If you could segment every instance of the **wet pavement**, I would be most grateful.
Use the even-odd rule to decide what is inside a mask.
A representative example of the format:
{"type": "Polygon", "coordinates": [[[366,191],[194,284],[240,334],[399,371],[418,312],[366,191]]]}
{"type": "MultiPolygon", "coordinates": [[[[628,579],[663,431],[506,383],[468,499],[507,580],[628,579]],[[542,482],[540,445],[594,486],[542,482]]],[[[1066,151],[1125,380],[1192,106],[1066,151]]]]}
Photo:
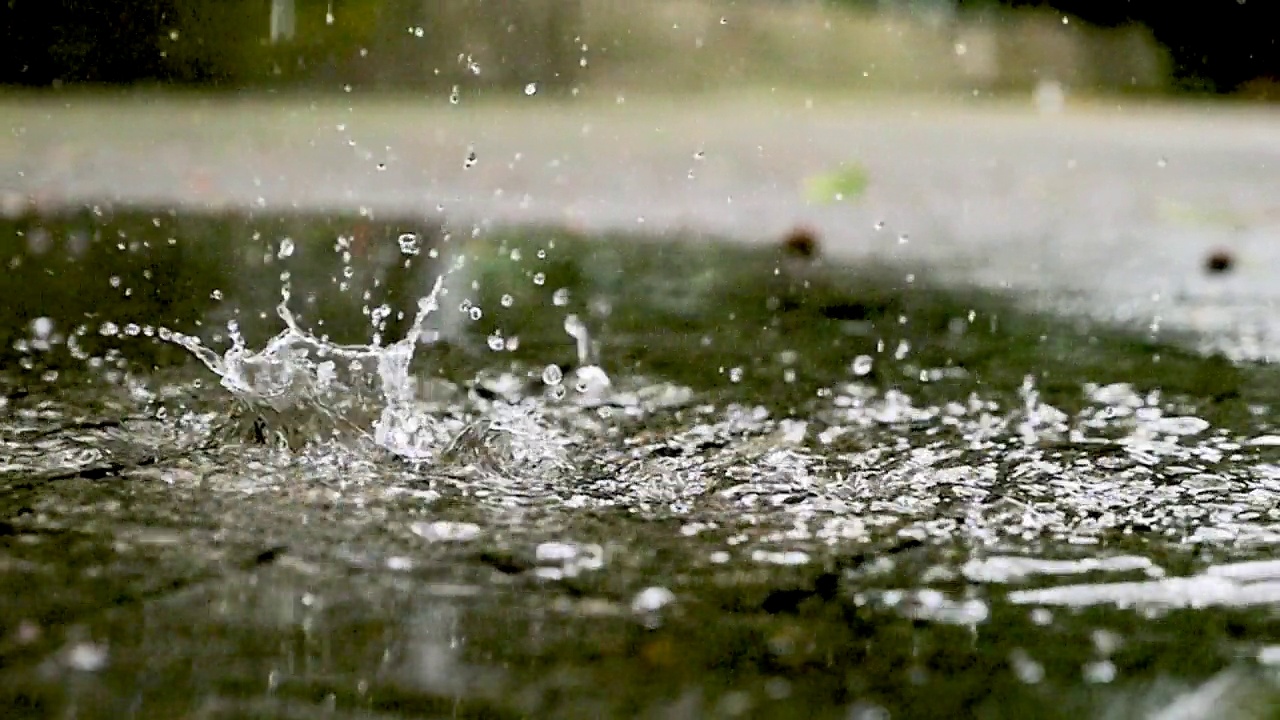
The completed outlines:
{"type": "MultiPolygon", "coordinates": [[[[22,182],[42,186],[42,213],[18,202],[0,229],[13,283],[0,313],[5,395],[0,410],[0,584],[0,703],[14,717],[896,717],[1274,718],[1280,657],[1280,564],[1270,558],[1280,535],[1276,369],[1195,351],[1207,336],[1246,356],[1250,317],[1267,317],[1266,243],[1236,244],[1240,263],[1226,274],[1204,275],[1201,248],[1246,237],[1203,214],[1134,221],[1135,247],[1155,248],[1159,232],[1197,222],[1118,292],[1135,303],[1146,282],[1183,289],[1186,307],[1211,313],[1208,336],[1090,321],[1122,306],[1096,294],[1073,316],[1074,262],[1111,245],[1067,242],[1090,219],[1066,211],[1052,243],[1025,250],[998,223],[1031,222],[1050,206],[985,215],[989,237],[966,249],[963,212],[943,231],[907,234],[886,214],[895,184],[887,149],[854,131],[872,186],[860,205],[816,208],[785,189],[809,170],[765,177],[747,215],[720,214],[686,186],[657,181],[638,197],[600,177],[587,211],[563,217],[578,171],[523,208],[491,193],[514,168],[481,170],[499,134],[482,123],[441,129],[474,135],[478,162],[415,188],[403,163],[348,176],[361,157],[315,150],[298,127],[257,120],[293,144],[255,140],[193,111],[186,121],[202,124],[214,184],[185,185],[166,173],[203,166],[197,140],[134,120],[95,143],[65,129],[82,114],[28,127],[22,182]],[[403,378],[394,372],[399,339],[440,271],[453,269],[403,378]],[[799,220],[821,227],[821,255],[715,240],[713,230],[756,241],[799,220]],[[256,142],[245,164],[293,157],[306,168],[251,190],[254,170],[226,162],[256,142]],[[224,352],[232,319],[251,352],[198,363],[175,332],[224,352]],[[1036,293],[993,294],[980,287],[1017,267],[1036,293]],[[114,187],[102,176],[150,146],[154,162],[114,187]],[[258,192],[267,208],[198,212],[194,204],[254,203],[258,192]],[[1000,248],[984,269],[954,259],[979,248],[1000,248]],[[289,320],[310,340],[269,346],[289,320]],[[576,228],[511,227],[523,213],[576,228]],[[93,197],[90,204],[55,213],[50,197],[93,197]],[[364,344],[387,302],[384,346],[364,344]],[[278,205],[353,207],[366,211],[280,212],[278,205]],[[110,195],[158,203],[149,210],[104,201],[110,195]],[[61,143],[64,166],[34,162],[61,143]],[[246,368],[228,384],[210,369],[246,368]]],[[[965,187],[939,197],[1025,198],[1027,178],[1061,178],[1068,199],[1090,192],[1051,162],[1072,137],[1105,164],[1127,122],[1101,127],[1062,118],[914,119],[904,109],[896,121],[840,120],[928,156],[922,137],[971,137],[1016,154],[1058,122],[1044,166],[1010,161],[1007,193],[965,187]]],[[[1248,211],[1244,183],[1265,159],[1264,117],[1225,116],[1234,129],[1194,151],[1170,114],[1128,140],[1132,161],[1162,138],[1185,138],[1152,177],[1189,158],[1237,179],[1228,209],[1248,211]]],[[[704,155],[670,159],[680,183],[703,163],[726,184],[766,173],[747,152],[732,163],[707,140],[704,155]]],[[[1122,183],[1113,176],[1117,214],[1179,186],[1207,192],[1208,179],[1122,183]]],[[[556,124],[531,123],[525,158],[553,152],[556,124]]],[[[951,141],[937,162],[970,181],[998,171],[974,169],[951,141]]],[[[656,160],[622,161],[624,184],[655,177],[656,160]]],[[[735,122],[777,129],[778,115],[735,122]]],[[[625,156],[624,143],[581,147],[625,156]]],[[[642,114],[616,120],[618,127],[644,128],[642,114]]],[[[320,110],[277,116],[311,124],[320,110]]]]}

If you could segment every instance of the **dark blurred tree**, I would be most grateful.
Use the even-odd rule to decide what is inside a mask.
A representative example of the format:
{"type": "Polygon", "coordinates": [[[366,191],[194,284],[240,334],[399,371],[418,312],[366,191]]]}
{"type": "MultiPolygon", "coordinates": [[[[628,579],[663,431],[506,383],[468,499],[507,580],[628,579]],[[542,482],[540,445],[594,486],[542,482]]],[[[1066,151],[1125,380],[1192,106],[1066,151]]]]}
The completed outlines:
{"type": "Polygon", "coordinates": [[[158,77],[162,72],[158,46],[164,8],[160,2],[141,0],[8,0],[0,9],[0,39],[5,49],[0,66],[0,81],[25,85],[47,85],[57,82],[117,83],[158,77]]]}
{"type": "MultiPolygon", "coordinates": [[[[1115,27],[1137,22],[1151,28],[1157,40],[1168,47],[1174,62],[1174,76],[1185,89],[1231,92],[1250,81],[1265,78],[1280,78],[1280,52],[1277,47],[1279,13],[1275,0],[1212,0],[1196,2],[1171,2],[1167,0],[1001,0],[1000,4],[1007,7],[1052,9],[1104,27],[1115,27]]],[[[990,7],[992,0],[958,0],[961,8],[990,7]]]]}
{"type": "Polygon", "coordinates": [[[0,38],[7,50],[0,64],[0,83],[42,87],[70,83],[130,84],[151,82],[236,87],[309,85],[337,89],[347,85],[401,89],[447,88],[454,83],[474,87],[533,82],[549,89],[576,76],[582,0],[9,0],[0,6],[0,38]]]}

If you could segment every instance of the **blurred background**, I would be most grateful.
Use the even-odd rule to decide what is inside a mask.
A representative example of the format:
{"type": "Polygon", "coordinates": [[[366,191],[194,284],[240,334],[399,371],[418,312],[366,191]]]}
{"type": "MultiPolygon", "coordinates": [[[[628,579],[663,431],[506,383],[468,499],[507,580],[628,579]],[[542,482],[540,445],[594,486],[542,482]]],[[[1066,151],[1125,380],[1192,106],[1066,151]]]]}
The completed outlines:
{"type": "Polygon", "coordinates": [[[1140,0],[405,0],[10,0],[0,5],[0,84],[28,88],[139,86],[275,90],[475,93],[530,85],[549,93],[638,90],[693,91],[748,85],[928,93],[1002,93],[1053,83],[1077,93],[1212,94],[1275,99],[1280,68],[1269,3],[1259,0],[1176,3],[1140,0]]]}

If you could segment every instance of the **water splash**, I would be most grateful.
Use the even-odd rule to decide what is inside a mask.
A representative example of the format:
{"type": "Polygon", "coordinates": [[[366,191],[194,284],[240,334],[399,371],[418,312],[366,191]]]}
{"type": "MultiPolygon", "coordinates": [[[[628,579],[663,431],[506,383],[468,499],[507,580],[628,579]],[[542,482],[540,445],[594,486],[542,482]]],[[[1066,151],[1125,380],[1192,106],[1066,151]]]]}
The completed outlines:
{"type": "Polygon", "coordinates": [[[343,345],[329,342],[302,328],[289,308],[290,288],[286,281],[276,311],[286,328],[269,340],[260,352],[248,347],[234,320],[228,326],[232,346],[221,354],[204,345],[199,338],[161,327],[159,337],[187,349],[220,379],[220,385],[251,410],[268,409],[279,414],[316,411],[399,456],[421,461],[435,458],[445,428],[417,408],[416,383],[409,370],[429,315],[438,310],[444,276],[438,277],[428,295],[419,300],[416,314],[405,336],[392,344],[343,345]],[[352,414],[377,408],[381,409],[369,432],[352,414]]]}

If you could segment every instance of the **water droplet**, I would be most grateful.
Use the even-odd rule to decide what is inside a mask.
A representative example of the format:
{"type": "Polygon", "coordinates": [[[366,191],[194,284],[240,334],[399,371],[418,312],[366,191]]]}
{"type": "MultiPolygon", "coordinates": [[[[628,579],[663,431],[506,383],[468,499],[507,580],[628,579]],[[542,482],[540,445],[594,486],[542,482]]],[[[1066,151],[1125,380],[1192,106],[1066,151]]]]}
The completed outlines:
{"type": "Polygon", "coordinates": [[[454,105],[458,104],[460,100],[460,95],[459,86],[454,85],[451,90],[449,98],[449,102],[454,105]]]}
{"type": "Polygon", "coordinates": [[[43,340],[47,340],[53,331],[53,321],[48,317],[42,317],[37,318],[31,322],[32,331],[36,338],[43,340]]]}
{"type": "Polygon", "coordinates": [[[524,94],[527,96],[534,96],[537,92],[537,84],[534,82],[530,82],[525,85],[524,90],[524,94]]]}
{"type": "Polygon", "coordinates": [[[734,383],[738,383],[742,381],[744,373],[742,367],[735,367],[730,370],[730,381],[734,383]]]}
{"type": "Polygon", "coordinates": [[[469,149],[464,164],[464,168],[467,169],[474,167],[478,160],[477,155],[474,149],[469,149]]]}
{"type": "Polygon", "coordinates": [[[294,241],[290,238],[286,237],[281,240],[277,256],[278,258],[282,259],[290,257],[294,253],[295,247],[294,241]]]}
{"type": "Polygon", "coordinates": [[[566,288],[560,288],[553,293],[553,304],[556,306],[564,306],[568,305],[570,298],[570,291],[566,288]]]}
{"type": "Polygon", "coordinates": [[[495,352],[504,350],[506,345],[505,340],[500,333],[495,333],[488,336],[487,341],[488,347],[495,352]]]}
{"type": "Polygon", "coordinates": [[[542,379],[544,383],[549,386],[557,386],[561,384],[563,377],[562,371],[558,365],[553,364],[549,364],[542,370],[542,379]]]}
{"type": "Polygon", "coordinates": [[[545,274],[540,272],[534,274],[533,281],[535,284],[540,286],[544,284],[546,279],[545,274]]]}
{"type": "Polygon", "coordinates": [[[852,362],[851,369],[855,376],[865,376],[871,372],[873,365],[873,357],[866,355],[860,355],[852,362]]]}
{"type": "Polygon", "coordinates": [[[418,245],[419,239],[417,235],[412,233],[404,233],[399,236],[398,243],[402,254],[410,256],[414,256],[418,254],[420,249],[418,245]]]}
{"type": "Polygon", "coordinates": [[[219,289],[214,289],[211,293],[210,298],[217,300],[223,300],[223,292],[219,289]]]}
{"type": "Polygon", "coordinates": [[[514,297],[509,294],[505,294],[501,297],[500,302],[503,307],[512,307],[514,303],[514,297]]]}

